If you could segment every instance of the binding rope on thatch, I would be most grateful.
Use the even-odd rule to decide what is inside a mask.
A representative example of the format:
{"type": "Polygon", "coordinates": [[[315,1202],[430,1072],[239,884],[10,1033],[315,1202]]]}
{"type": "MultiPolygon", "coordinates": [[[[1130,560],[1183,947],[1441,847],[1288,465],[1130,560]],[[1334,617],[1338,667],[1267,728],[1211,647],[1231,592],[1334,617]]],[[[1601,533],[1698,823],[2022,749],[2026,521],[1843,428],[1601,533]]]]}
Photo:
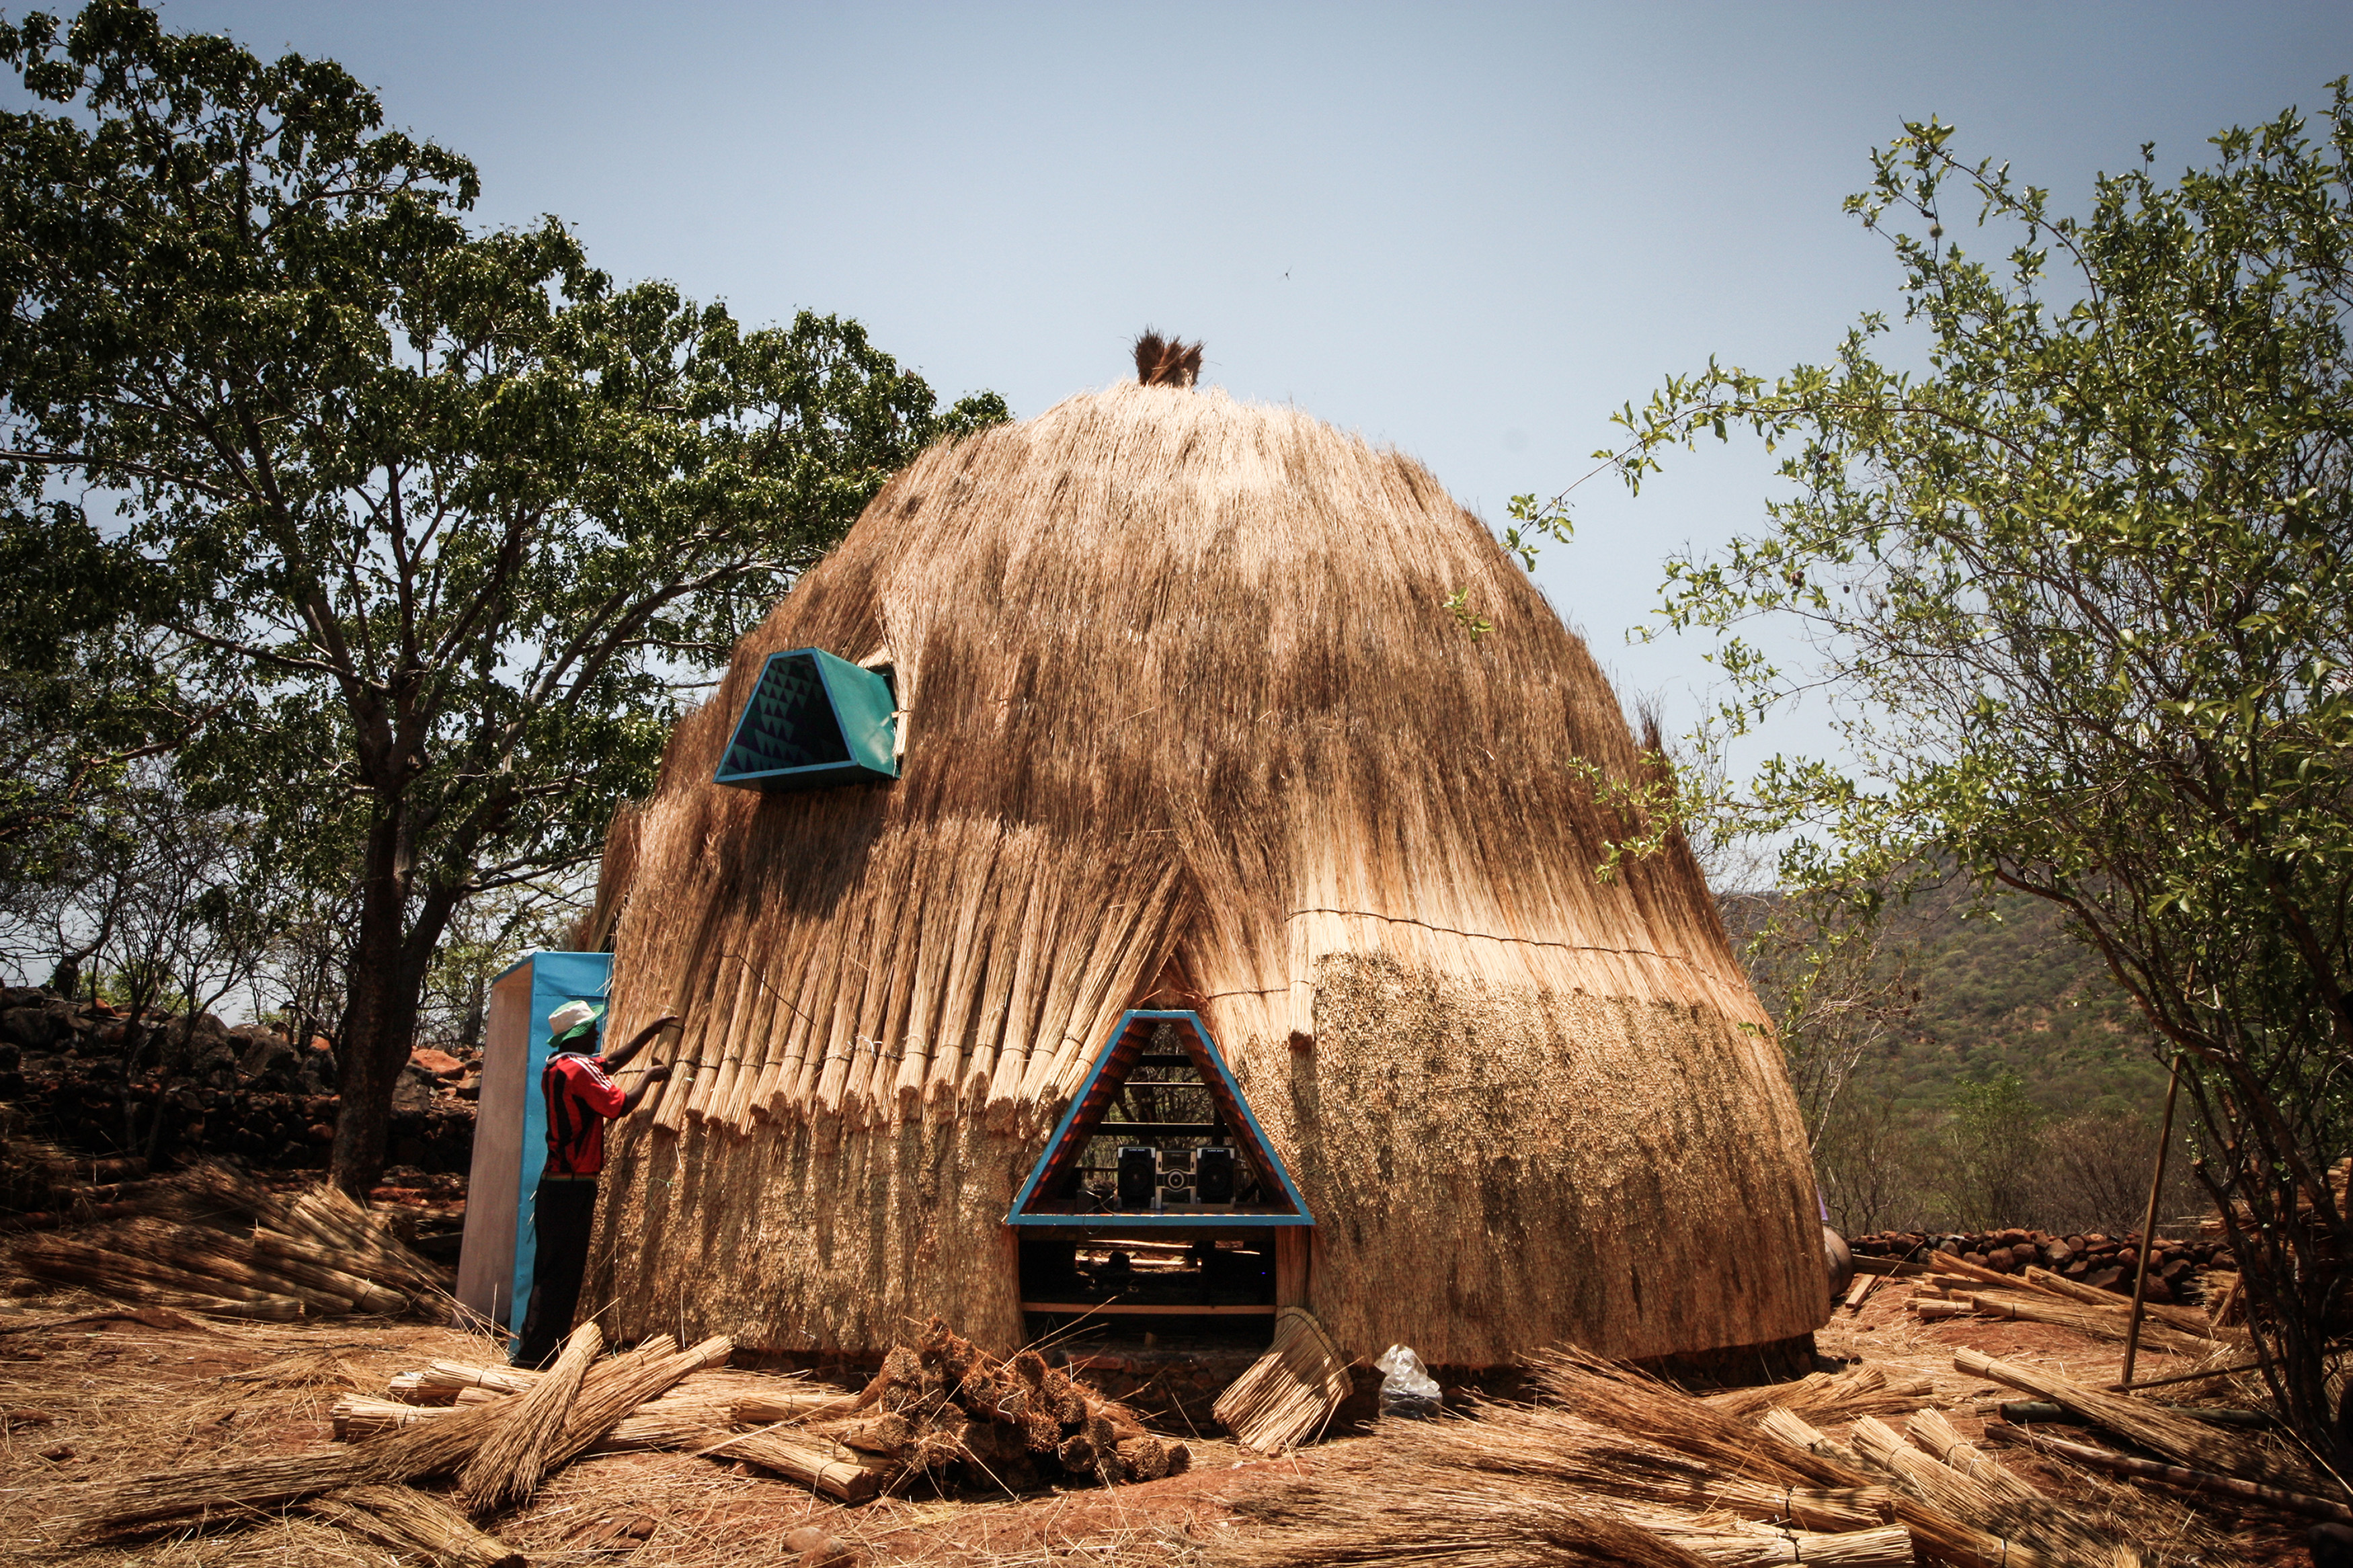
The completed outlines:
{"type": "Polygon", "coordinates": [[[652,1052],[674,1069],[649,1117],[617,1126],[590,1289],[616,1334],[649,1331],[685,1306],[773,1347],[881,1349],[906,1319],[940,1311],[1000,1351],[1025,1337],[998,1224],[1018,1181],[1121,1013],[1147,995],[1200,1011],[1321,1225],[1316,1311],[1337,1344],[1380,1343],[1384,1320],[1435,1362],[1493,1365],[1526,1345],[1571,1337],[1630,1357],[1809,1332],[1826,1311],[1804,1139],[1764,1015],[1737,967],[1695,862],[1680,840],[1599,879],[1607,846],[1641,826],[1608,796],[1653,775],[1597,664],[1496,541],[1420,467],[1288,409],[1242,405],[1217,392],[1126,383],[926,454],[884,486],[849,535],[742,643],[718,691],[675,729],[654,795],[617,820],[583,942],[615,952],[611,1031],[620,1038],[666,1010],[684,1019],[652,1052]],[[714,785],[712,776],[769,652],[808,646],[890,665],[906,752],[896,782],[775,795],[714,785]],[[1474,641],[1444,606],[1459,593],[1493,628],[1474,641]],[[1313,1046],[1314,1087],[1294,1093],[1295,1054],[1313,1046]],[[1397,1154],[1394,1179],[1369,1180],[1377,1146],[1397,1154]],[[1475,1151],[1440,1128],[1484,1127],[1475,1151]]]}

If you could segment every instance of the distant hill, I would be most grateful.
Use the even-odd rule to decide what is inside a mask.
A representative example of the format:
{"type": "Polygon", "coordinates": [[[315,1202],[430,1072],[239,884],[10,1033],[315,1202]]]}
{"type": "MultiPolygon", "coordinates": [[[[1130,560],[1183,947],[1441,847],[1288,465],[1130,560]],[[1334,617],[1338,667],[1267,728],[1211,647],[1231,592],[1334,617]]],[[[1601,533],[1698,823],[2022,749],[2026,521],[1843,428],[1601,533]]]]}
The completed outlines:
{"type": "MultiPolygon", "coordinates": [[[[1910,1018],[1858,1067],[1852,1089],[1893,1100],[1904,1112],[1942,1110],[1957,1086],[2008,1068],[2024,1080],[2033,1103],[2049,1113],[2154,1114],[2163,1096],[2166,1074],[2151,1047],[2152,1035],[2120,992],[2094,952],[2066,936],[2055,907],[2025,895],[2007,894],[1976,915],[1965,892],[1942,890],[1924,895],[1891,917],[1891,929],[1901,942],[1916,943],[1921,955],[1920,996],[1910,1018]]],[[[1757,895],[1727,899],[1726,916],[1737,940],[1757,911],[1732,907],[1757,895]]]]}
{"type": "Polygon", "coordinates": [[[2058,909],[2045,901],[2013,893],[1998,901],[1990,915],[1962,919],[1967,900],[1949,896],[1926,909],[1919,927],[1926,962],[1920,1008],[1902,1046],[1871,1064],[1869,1086],[1905,1103],[1933,1104],[1942,1100],[1953,1083],[2008,1068],[2024,1079],[2036,1104],[2061,1114],[2089,1110],[2154,1113],[2163,1096],[2166,1074],[2153,1047],[2154,1035],[2119,989],[2096,952],[2066,935],[2058,909]]]}

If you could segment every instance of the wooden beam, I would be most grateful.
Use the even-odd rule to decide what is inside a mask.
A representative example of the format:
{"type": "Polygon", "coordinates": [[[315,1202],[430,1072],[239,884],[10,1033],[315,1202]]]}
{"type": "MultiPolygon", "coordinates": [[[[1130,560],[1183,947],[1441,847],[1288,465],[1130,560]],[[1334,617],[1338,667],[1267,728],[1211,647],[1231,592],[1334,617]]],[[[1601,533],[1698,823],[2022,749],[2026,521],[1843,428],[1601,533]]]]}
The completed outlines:
{"type": "Polygon", "coordinates": [[[1308,1308],[1311,1282],[1313,1228],[1296,1226],[1277,1230],[1275,1248],[1275,1300],[1278,1307],[1308,1308]]]}
{"type": "Polygon", "coordinates": [[[1050,1312],[1069,1314],[1188,1316],[1273,1316],[1279,1309],[1274,1303],[1251,1303],[1219,1305],[1160,1305],[1121,1303],[1047,1302],[1024,1300],[1020,1305],[1024,1312],[1050,1312]]]}

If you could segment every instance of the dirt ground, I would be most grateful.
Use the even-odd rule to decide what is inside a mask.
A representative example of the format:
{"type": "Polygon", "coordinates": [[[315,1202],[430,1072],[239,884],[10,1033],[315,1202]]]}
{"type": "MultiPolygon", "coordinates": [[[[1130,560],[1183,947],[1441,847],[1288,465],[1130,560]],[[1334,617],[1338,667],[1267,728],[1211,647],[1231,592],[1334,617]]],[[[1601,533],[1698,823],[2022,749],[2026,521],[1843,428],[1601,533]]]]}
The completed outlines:
{"type": "MultiPolygon", "coordinates": [[[[53,1320],[104,1308],[96,1299],[68,1293],[0,1306],[0,1563],[40,1559],[75,1568],[347,1564],[393,1568],[397,1560],[311,1521],[272,1517],[216,1535],[54,1555],[53,1528],[81,1489],[165,1467],[303,1449],[330,1441],[329,1405],[347,1390],[381,1394],[387,1378],[436,1359],[495,1360],[490,1342],[450,1329],[375,1321],[161,1329],[121,1318],[62,1324],[53,1320]]],[[[1193,1442],[1194,1468],[1161,1482],[1009,1497],[906,1495],[845,1509],[749,1468],[670,1453],[595,1456],[557,1473],[526,1509],[489,1522],[491,1530],[538,1564],[686,1568],[792,1561],[781,1544],[788,1530],[811,1522],[858,1545],[871,1564],[975,1564],[991,1568],[1123,1568],[1200,1563],[1210,1542],[1240,1526],[1228,1504],[1246,1489],[1308,1470],[1341,1446],[1328,1443],[1285,1460],[1263,1461],[1230,1442],[1193,1442]]],[[[1817,1340],[1824,1357],[1879,1363],[1891,1374],[1927,1379],[1963,1431],[1974,1433],[1979,1401],[2012,1396],[1954,1371],[1950,1356],[1961,1345],[2102,1384],[2116,1376],[2118,1349],[2056,1326],[2009,1321],[1921,1322],[1902,1308],[1909,1287],[1890,1280],[1856,1313],[1839,1311],[1817,1340]]],[[[2247,1563],[2304,1563],[2300,1525],[2200,1509],[2196,1524],[2229,1535],[2230,1555],[2247,1563]]],[[[2177,1357],[2144,1356],[2143,1377],[2189,1365],[2177,1357]]],[[[2247,1395],[2208,1384],[2200,1397],[2218,1404],[2247,1395]]],[[[2181,1513],[2179,1494],[2159,1493],[2167,1506],[2181,1513]]]]}

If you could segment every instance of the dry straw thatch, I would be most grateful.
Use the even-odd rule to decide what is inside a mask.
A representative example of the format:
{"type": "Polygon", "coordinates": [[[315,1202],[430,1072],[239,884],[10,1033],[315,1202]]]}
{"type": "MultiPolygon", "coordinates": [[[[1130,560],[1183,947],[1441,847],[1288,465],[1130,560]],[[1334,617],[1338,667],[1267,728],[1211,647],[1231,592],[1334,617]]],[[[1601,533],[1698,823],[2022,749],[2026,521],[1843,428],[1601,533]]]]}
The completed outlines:
{"type": "Polygon", "coordinates": [[[909,1318],[939,1311],[1000,1352],[1022,1339],[1007,1205],[1120,1012],[1143,1001],[1199,1009],[1317,1219],[1310,1305],[1351,1354],[1405,1339],[1433,1363],[1483,1365],[1560,1339],[1623,1357],[1774,1342],[1811,1331],[1828,1313],[1806,1145],[1762,1013],[1736,967],[1696,866],[1680,844],[1605,882],[1592,869],[1626,826],[1590,783],[1641,775],[1641,752],[1592,657],[1489,535],[1420,466],[1298,414],[1177,386],[1126,384],[925,454],[885,486],[849,536],[743,643],[714,700],[677,726],[654,797],[616,823],[586,941],[615,949],[614,1037],[674,1008],[687,1020],[659,1049],[680,1071],[616,1138],[589,1296],[617,1337],[684,1323],[778,1350],[880,1350],[909,1318]],[[712,785],[712,773],[767,653],[807,645],[892,667],[905,754],[896,783],[771,796],[712,785]],[[1445,606],[1455,593],[1493,627],[1475,640],[1445,606]]]}

